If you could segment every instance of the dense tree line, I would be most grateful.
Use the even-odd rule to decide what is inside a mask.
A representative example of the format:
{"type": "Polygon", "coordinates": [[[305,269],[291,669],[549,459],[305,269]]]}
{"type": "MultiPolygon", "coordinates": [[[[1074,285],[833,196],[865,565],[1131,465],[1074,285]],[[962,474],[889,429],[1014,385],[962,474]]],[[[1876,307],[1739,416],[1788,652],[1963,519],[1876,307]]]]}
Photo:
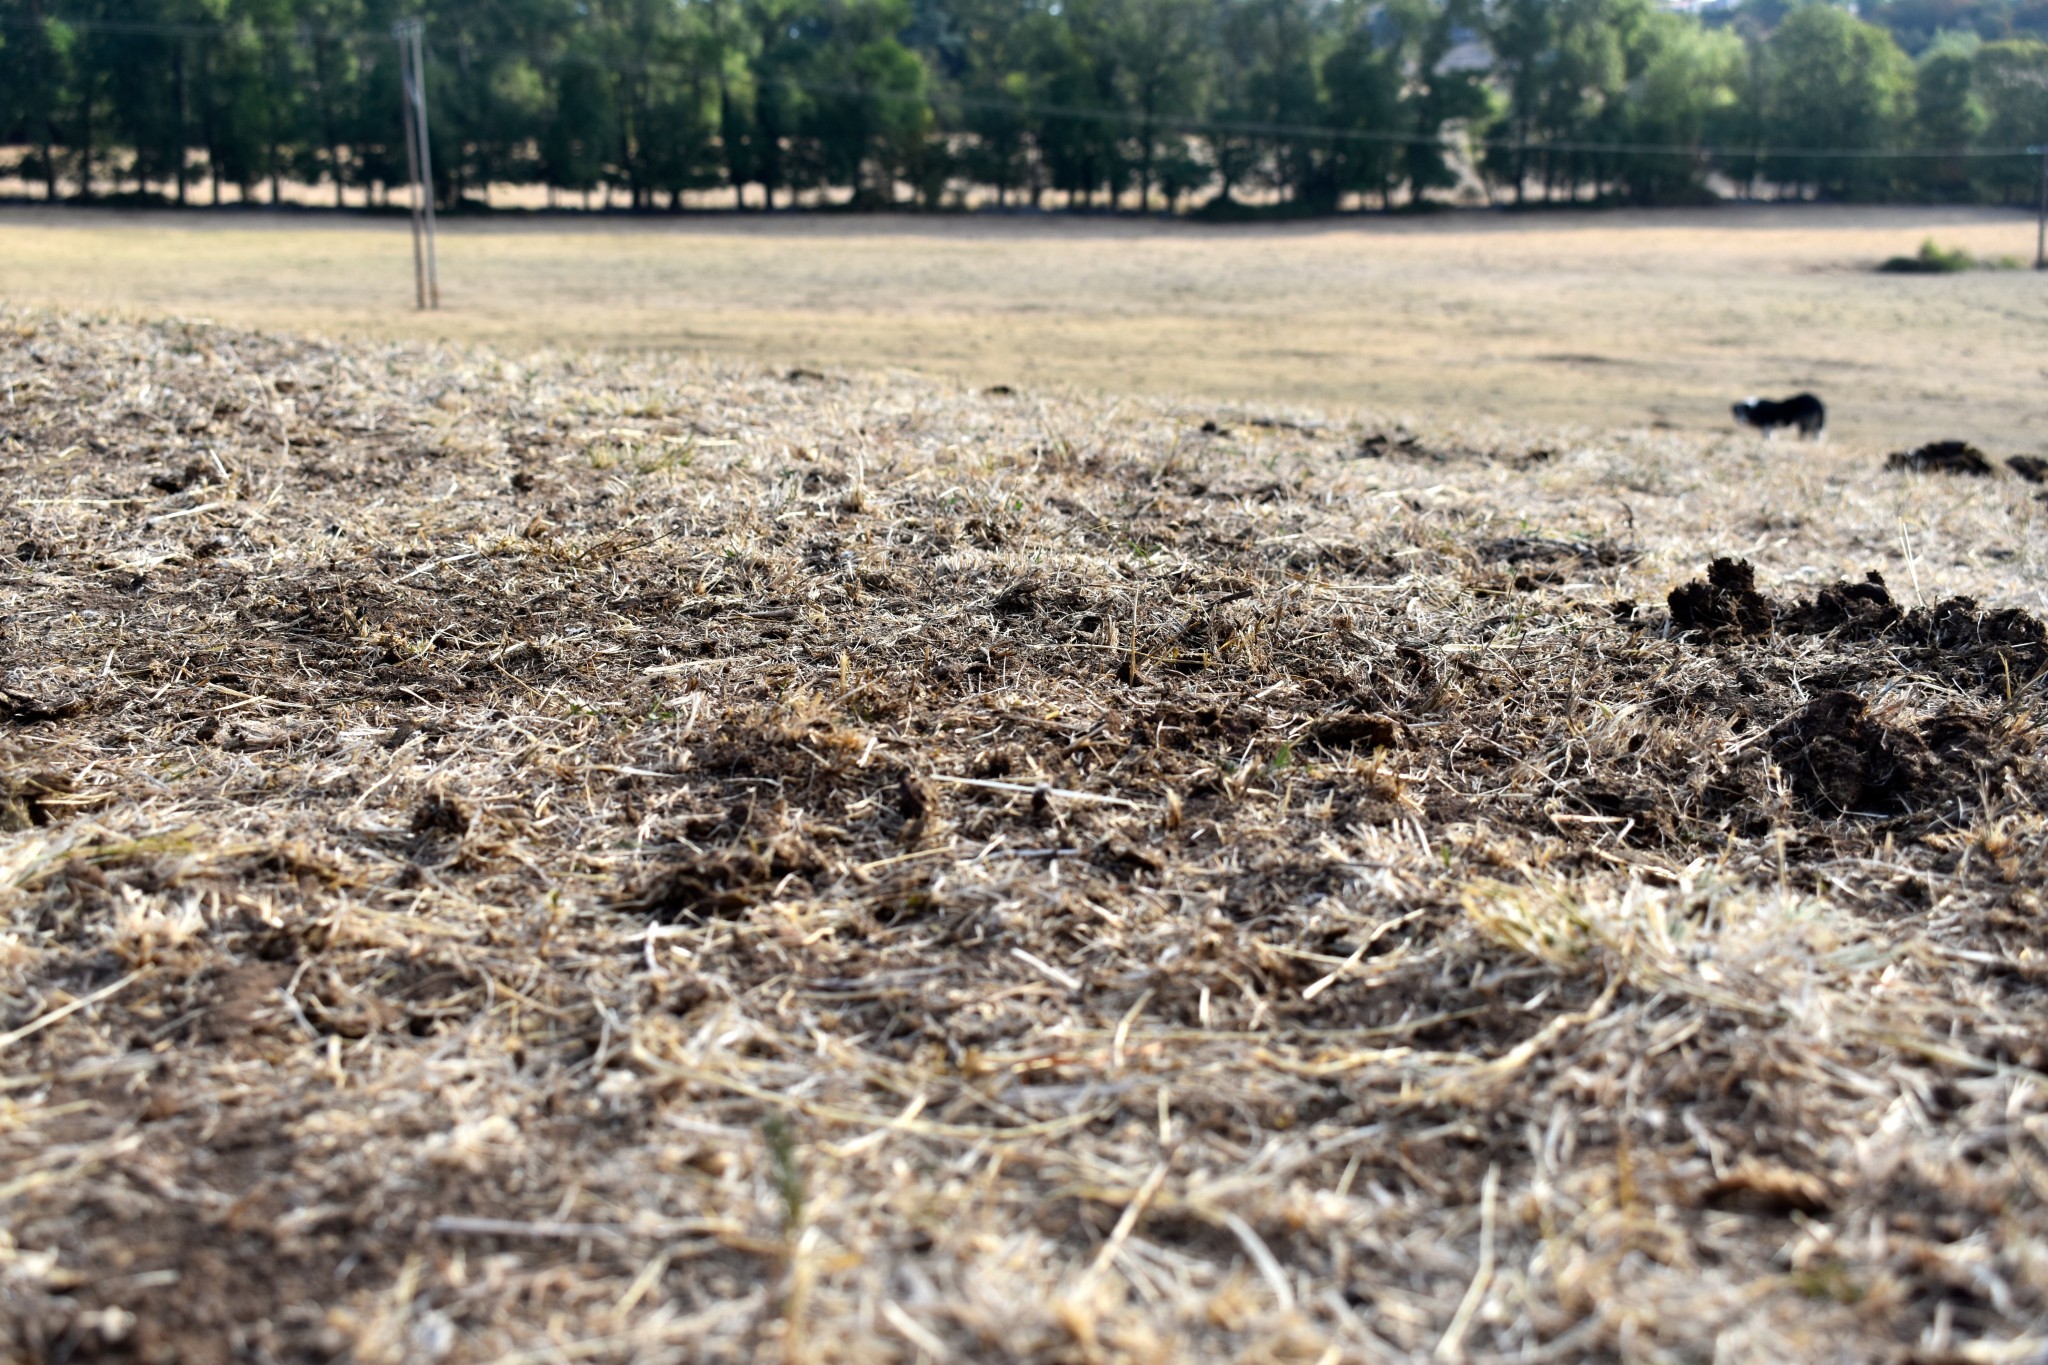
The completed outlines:
{"type": "Polygon", "coordinates": [[[115,195],[197,202],[279,199],[287,182],[382,200],[406,178],[393,21],[425,19],[436,195],[448,207],[484,201],[494,185],[545,185],[551,201],[679,208],[693,191],[716,191],[732,203],[961,204],[1320,211],[1411,203],[1471,181],[1495,200],[1683,202],[1716,193],[2018,201],[2033,195],[2039,166],[2009,151],[2048,139],[2048,0],[1896,0],[1863,8],[1758,0],[1693,16],[1644,0],[0,0],[0,168],[55,198],[115,195]]]}

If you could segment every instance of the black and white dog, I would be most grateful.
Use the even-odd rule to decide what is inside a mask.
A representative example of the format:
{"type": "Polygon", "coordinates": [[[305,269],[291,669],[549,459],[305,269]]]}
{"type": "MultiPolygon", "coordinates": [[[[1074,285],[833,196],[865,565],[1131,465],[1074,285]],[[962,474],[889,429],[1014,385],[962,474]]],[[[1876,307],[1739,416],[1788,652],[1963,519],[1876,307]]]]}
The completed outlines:
{"type": "Polygon", "coordinates": [[[1751,397],[1732,406],[1733,415],[1738,423],[1760,429],[1768,436],[1773,435],[1779,427],[1796,426],[1801,436],[1817,438],[1822,434],[1825,423],[1825,408],[1821,401],[1811,393],[1803,393],[1781,401],[1751,397]]]}

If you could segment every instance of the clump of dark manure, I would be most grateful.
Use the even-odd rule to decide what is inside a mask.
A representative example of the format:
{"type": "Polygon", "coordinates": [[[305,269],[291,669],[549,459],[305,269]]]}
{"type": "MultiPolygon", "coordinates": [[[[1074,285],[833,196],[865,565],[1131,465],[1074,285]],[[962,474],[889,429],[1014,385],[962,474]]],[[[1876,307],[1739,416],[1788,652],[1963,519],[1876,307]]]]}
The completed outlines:
{"type": "Polygon", "coordinates": [[[1709,563],[1706,578],[1685,584],[1669,593],[1668,604],[1673,625],[1682,631],[1698,631],[1710,634],[1759,635],[1769,633],[1776,617],[1771,602],[1756,589],[1754,568],[1748,561],[1722,557],[1709,563]]]}
{"type": "Polygon", "coordinates": [[[1885,468],[1894,471],[1989,477],[1994,471],[1990,460],[1974,446],[1959,440],[1944,440],[1930,443],[1908,451],[1894,453],[1887,457],[1885,468]]]}

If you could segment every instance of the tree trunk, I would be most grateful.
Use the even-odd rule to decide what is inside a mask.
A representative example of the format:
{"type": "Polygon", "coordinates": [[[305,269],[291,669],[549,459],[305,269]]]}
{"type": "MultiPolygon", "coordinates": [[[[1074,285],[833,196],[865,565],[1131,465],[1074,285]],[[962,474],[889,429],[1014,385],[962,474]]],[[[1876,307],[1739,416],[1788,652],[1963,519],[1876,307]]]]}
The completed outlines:
{"type": "Polygon", "coordinates": [[[81,128],[78,171],[80,183],[79,199],[89,202],[93,198],[92,183],[94,140],[92,82],[87,79],[82,97],[81,128]]]}
{"type": "MultiPolygon", "coordinates": [[[[640,151],[636,136],[636,96],[627,80],[621,79],[615,88],[615,101],[620,122],[622,160],[626,171],[629,206],[636,211],[641,206],[642,172],[640,151]]],[[[606,206],[610,206],[610,193],[608,188],[606,206]]]]}
{"type": "MultiPolygon", "coordinates": [[[[55,203],[60,195],[54,152],[59,139],[56,124],[56,101],[52,99],[45,104],[40,123],[41,136],[39,142],[46,201],[55,203]]],[[[28,7],[30,19],[40,27],[44,16],[41,5],[32,0],[28,7]]]]}
{"type": "Polygon", "coordinates": [[[332,87],[329,63],[329,43],[324,35],[318,40],[315,52],[316,78],[319,82],[322,138],[327,154],[328,165],[334,184],[336,209],[345,208],[344,175],[340,159],[338,139],[333,114],[332,87]]]}
{"type": "Polygon", "coordinates": [[[1141,217],[1149,211],[1154,162],[1154,99],[1148,89],[1142,113],[1140,193],[1138,211],[1141,217]]]}
{"type": "MultiPolygon", "coordinates": [[[[265,164],[268,171],[271,207],[281,203],[281,180],[279,168],[279,147],[276,124],[277,110],[273,108],[266,110],[265,127],[265,164]]],[[[273,74],[275,74],[277,64],[273,53],[273,74]]],[[[278,91],[282,95],[281,83],[278,91]]]]}
{"type": "MultiPolygon", "coordinates": [[[[718,56],[717,75],[720,147],[729,180],[735,189],[736,209],[744,209],[743,185],[746,177],[745,169],[740,163],[739,140],[735,135],[735,119],[728,76],[724,59],[727,49],[724,8],[715,2],[711,7],[712,35],[718,56]]],[[[772,186],[766,187],[769,201],[772,207],[772,186]]]]}
{"type": "Polygon", "coordinates": [[[187,140],[187,85],[185,65],[185,43],[180,39],[173,48],[173,68],[177,118],[176,123],[174,159],[176,163],[176,202],[181,207],[186,206],[188,197],[188,174],[186,164],[187,140]]]}
{"type": "Polygon", "coordinates": [[[201,135],[206,152],[210,190],[210,206],[217,208],[222,204],[222,177],[217,135],[218,127],[217,113],[212,98],[212,63],[210,59],[203,59],[200,86],[208,95],[203,104],[201,135]]]}
{"type": "Polygon", "coordinates": [[[1516,122],[1516,169],[1515,202],[1518,208],[1526,204],[1526,192],[1528,153],[1528,134],[1527,119],[1524,117],[1516,122]]]}

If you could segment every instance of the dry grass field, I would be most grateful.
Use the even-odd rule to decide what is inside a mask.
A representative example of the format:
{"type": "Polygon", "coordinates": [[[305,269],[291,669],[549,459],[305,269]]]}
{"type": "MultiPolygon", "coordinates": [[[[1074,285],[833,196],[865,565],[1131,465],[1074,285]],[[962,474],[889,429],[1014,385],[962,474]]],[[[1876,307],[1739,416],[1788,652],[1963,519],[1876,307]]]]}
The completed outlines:
{"type": "Polygon", "coordinates": [[[0,299],[342,335],[705,353],[816,367],[903,368],[990,384],[1489,417],[1607,429],[1665,423],[1685,430],[1723,430],[1732,399],[1813,388],[1829,402],[1836,434],[1895,447],[1953,435],[2008,452],[2040,448],[2048,276],[1996,271],[1936,278],[1872,275],[1870,266],[1931,236],[1985,256],[2032,256],[2032,219],[1997,211],[1793,206],[1621,214],[1487,215],[1236,229],[1094,220],[826,218],[449,222],[442,242],[445,312],[425,319],[410,313],[410,251],[403,219],[0,211],[0,299]]]}
{"type": "Polygon", "coordinates": [[[2048,506],[2022,478],[1893,474],[1854,441],[1789,457],[1732,433],[1636,432],[1033,392],[817,367],[354,342],[13,308],[0,316],[0,1355],[33,1362],[450,1361],[2020,1361],[2048,1352],[2047,786],[2048,506]]]}

